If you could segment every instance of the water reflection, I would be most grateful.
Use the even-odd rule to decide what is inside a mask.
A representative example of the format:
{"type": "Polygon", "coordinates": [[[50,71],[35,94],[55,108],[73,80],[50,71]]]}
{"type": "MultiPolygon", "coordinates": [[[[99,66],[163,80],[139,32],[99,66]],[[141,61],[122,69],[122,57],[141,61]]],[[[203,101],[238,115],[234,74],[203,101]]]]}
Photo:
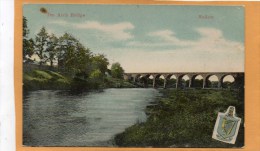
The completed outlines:
{"type": "Polygon", "coordinates": [[[65,91],[37,91],[31,92],[24,97],[23,111],[24,117],[23,141],[24,145],[33,146],[113,146],[113,136],[116,134],[124,131],[124,129],[138,122],[145,122],[146,118],[144,111],[145,107],[154,100],[156,96],[159,96],[158,91],[153,89],[107,89],[102,92],[83,93],[76,95],[72,95],[65,91]]]}

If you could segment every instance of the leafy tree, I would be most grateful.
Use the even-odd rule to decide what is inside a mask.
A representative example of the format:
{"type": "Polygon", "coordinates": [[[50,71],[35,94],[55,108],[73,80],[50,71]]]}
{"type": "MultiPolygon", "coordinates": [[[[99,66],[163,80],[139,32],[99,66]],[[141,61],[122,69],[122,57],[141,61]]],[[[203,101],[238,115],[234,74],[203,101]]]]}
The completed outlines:
{"type": "Polygon", "coordinates": [[[92,69],[99,69],[103,75],[104,75],[107,70],[107,66],[109,65],[108,59],[102,54],[100,54],[92,56],[91,61],[92,65],[92,69]]]}
{"type": "Polygon", "coordinates": [[[26,17],[23,16],[23,37],[26,37],[27,39],[29,32],[29,30],[27,25],[27,21],[28,21],[26,17]]]}
{"type": "Polygon", "coordinates": [[[78,69],[78,72],[81,72],[86,74],[87,71],[90,65],[89,65],[91,61],[90,60],[90,51],[89,49],[84,47],[81,43],[77,43],[76,46],[76,62],[77,62],[75,67],[78,69]]]}
{"type": "Polygon", "coordinates": [[[57,59],[58,63],[58,67],[64,68],[74,73],[86,72],[84,71],[86,71],[90,61],[90,53],[89,49],[86,49],[76,38],[71,35],[67,33],[64,34],[64,35],[59,38],[58,47],[57,59]]]}
{"type": "Polygon", "coordinates": [[[103,77],[102,72],[98,69],[97,69],[92,72],[91,73],[89,77],[91,80],[100,81],[101,78],[103,77]]]}
{"type": "Polygon", "coordinates": [[[112,77],[116,78],[123,79],[123,76],[124,70],[121,66],[120,63],[116,62],[117,63],[113,63],[111,67],[111,73],[112,77]]]}
{"type": "Polygon", "coordinates": [[[72,70],[76,69],[73,67],[76,63],[76,44],[79,42],[73,36],[67,33],[64,34],[64,35],[59,38],[59,45],[57,57],[58,57],[58,66],[64,68],[66,68],[68,70],[72,70]]]}
{"type": "Polygon", "coordinates": [[[46,51],[48,54],[48,61],[50,62],[50,66],[53,67],[54,62],[57,58],[58,44],[58,39],[53,33],[50,37],[49,35],[49,41],[47,41],[47,46],[46,51]]]}
{"type": "Polygon", "coordinates": [[[23,61],[25,62],[29,62],[33,61],[31,59],[31,57],[34,53],[34,46],[35,44],[33,39],[28,39],[30,40],[24,39],[23,40],[23,61]]]}
{"type": "Polygon", "coordinates": [[[33,39],[28,39],[29,30],[27,25],[27,21],[26,17],[23,17],[23,61],[26,62],[31,61],[30,57],[34,54],[34,43],[33,39]]]}
{"type": "Polygon", "coordinates": [[[38,56],[40,60],[39,61],[40,67],[43,63],[44,65],[48,59],[47,52],[47,44],[49,40],[49,37],[47,32],[46,31],[45,27],[42,27],[40,31],[36,36],[35,45],[35,52],[37,56],[38,56]]]}

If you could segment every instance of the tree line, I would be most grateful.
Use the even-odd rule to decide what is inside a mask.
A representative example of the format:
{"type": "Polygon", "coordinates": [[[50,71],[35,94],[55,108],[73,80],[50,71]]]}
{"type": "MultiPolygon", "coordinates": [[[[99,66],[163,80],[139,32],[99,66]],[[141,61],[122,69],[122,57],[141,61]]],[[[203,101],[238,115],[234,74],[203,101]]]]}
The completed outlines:
{"type": "Polygon", "coordinates": [[[99,79],[105,76],[106,72],[110,74],[115,78],[123,78],[123,74],[124,70],[119,63],[115,63],[111,65],[111,70],[108,69],[109,62],[107,58],[106,58],[104,54],[95,54],[91,52],[89,48],[87,48],[76,38],[71,34],[65,33],[60,37],[58,37],[52,33],[51,34],[47,32],[45,27],[42,27],[36,35],[34,39],[28,37],[29,33],[29,30],[26,17],[23,17],[23,63],[29,63],[36,62],[39,66],[48,65],[52,68],[56,68],[61,69],[65,71],[68,71],[73,74],[82,76],[85,78],[93,78],[99,79]],[[32,59],[32,56],[37,56],[38,59],[32,59]]]}

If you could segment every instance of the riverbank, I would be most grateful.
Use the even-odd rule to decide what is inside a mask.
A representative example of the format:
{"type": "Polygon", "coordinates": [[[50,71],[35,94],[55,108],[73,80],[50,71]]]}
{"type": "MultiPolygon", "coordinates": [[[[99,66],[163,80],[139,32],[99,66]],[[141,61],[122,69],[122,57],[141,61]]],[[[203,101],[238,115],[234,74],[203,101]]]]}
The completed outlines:
{"type": "Polygon", "coordinates": [[[41,90],[70,90],[74,91],[87,90],[91,90],[109,88],[135,88],[136,86],[122,79],[118,79],[110,77],[104,77],[103,81],[100,81],[94,82],[90,80],[79,78],[72,77],[68,75],[61,73],[48,70],[34,70],[32,71],[23,73],[23,87],[24,91],[41,90]]]}
{"type": "Polygon", "coordinates": [[[52,71],[48,70],[34,70],[30,72],[24,72],[23,75],[23,89],[24,91],[37,90],[51,90],[55,89],[64,90],[69,89],[72,82],[72,78],[63,75],[57,72],[52,71]]]}
{"type": "Polygon", "coordinates": [[[115,140],[116,144],[121,147],[143,147],[147,146],[156,147],[242,147],[244,144],[244,129],[243,125],[244,117],[244,100],[238,92],[239,91],[225,90],[213,90],[191,89],[183,90],[168,89],[164,90],[160,90],[163,95],[158,101],[158,105],[147,107],[146,111],[149,115],[149,117],[145,123],[138,123],[126,129],[123,133],[116,135],[115,140]],[[211,138],[218,112],[223,112],[231,105],[236,106],[237,115],[242,118],[242,124],[241,124],[237,140],[235,145],[223,143],[215,140],[211,138]]]}

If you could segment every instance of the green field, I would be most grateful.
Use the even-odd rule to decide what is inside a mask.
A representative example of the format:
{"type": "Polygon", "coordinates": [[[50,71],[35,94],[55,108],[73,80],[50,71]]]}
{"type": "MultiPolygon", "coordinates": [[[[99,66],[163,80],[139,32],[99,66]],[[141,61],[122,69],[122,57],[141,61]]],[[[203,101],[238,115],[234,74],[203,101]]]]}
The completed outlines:
{"type": "Polygon", "coordinates": [[[163,96],[156,101],[158,105],[147,107],[146,111],[149,116],[146,122],[136,124],[126,129],[124,133],[118,134],[115,138],[115,142],[118,146],[131,147],[183,147],[242,147],[244,144],[244,129],[243,125],[244,117],[244,101],[243,92],[230,90],[213,90],[193,89],[179,90],[173,89],[167,90],[160,90],[163,96]],[[218,112],[224,112],[230,105],[235,106],[238,117],[242,117],[242,122],[240,128],[236,144],[228,144],[217,141],[211,138],[218,112]]]}

